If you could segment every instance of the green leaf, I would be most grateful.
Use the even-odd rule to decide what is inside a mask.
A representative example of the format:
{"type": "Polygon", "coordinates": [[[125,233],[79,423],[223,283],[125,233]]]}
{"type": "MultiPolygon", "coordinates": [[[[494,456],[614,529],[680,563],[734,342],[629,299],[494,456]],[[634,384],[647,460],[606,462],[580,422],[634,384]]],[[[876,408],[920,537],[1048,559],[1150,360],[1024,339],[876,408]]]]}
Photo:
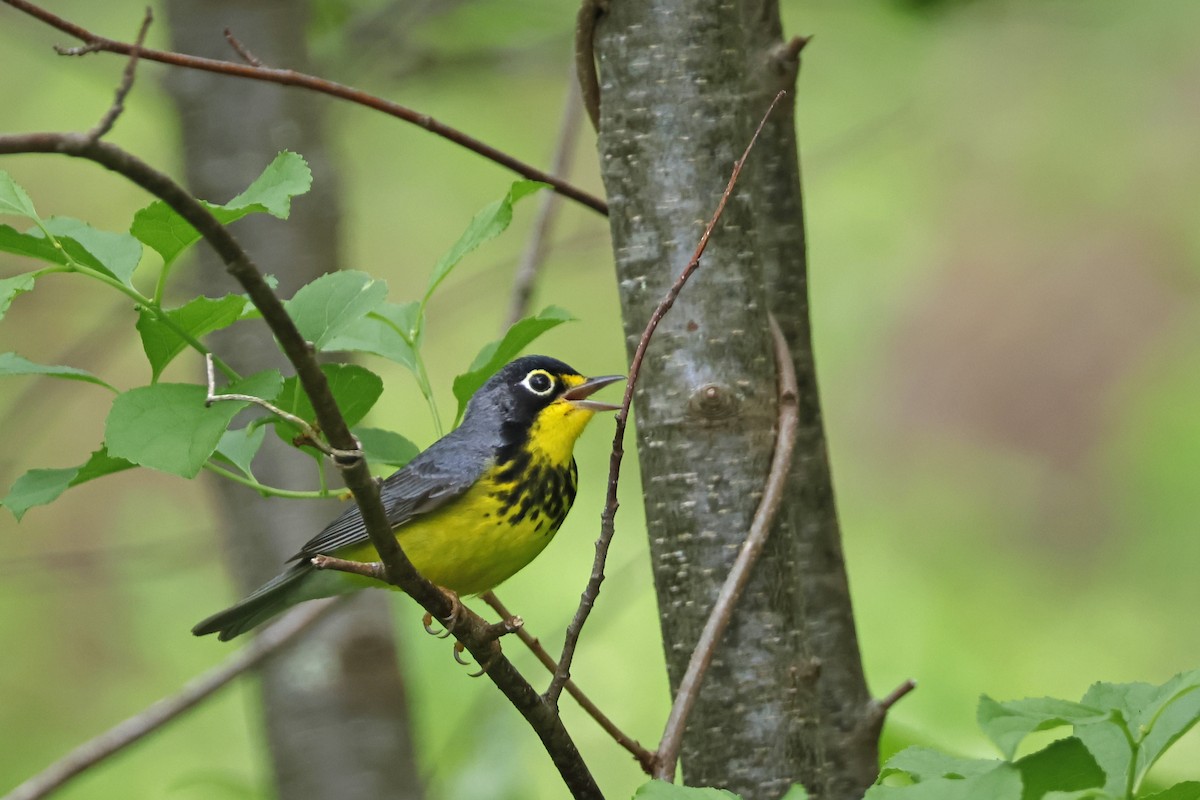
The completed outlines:
{"type": "Polygon", "coordinates": [[[1090,752],[1078,738],[1072,737],[1053,742],[1043,749],[1018,760],[1015,765],[1020,772],[1023,786],[1023,800],[1037,800],[1049,791],[1078,791],[1088,789],[1098,789],[1104,785],[1106,776],[1090,752]]]}
{"type": "MultiPolygon", "coordinates": [[[[268,213],[285,219],[290,211],[290,198],[307,191],[311,185],[311,173],[301,156],[286,151],[281,153],[247,189],[228,203],[221,205],[204,202],[205,207],[223,224],[228,224],[252,213],[268,213]]],[[[201,238],[195,228],[162,201],[156,201],[136,213],[130,231],[136,238],[160,254],[166,269],[187,248],[201,238]]]]}
{"type": "Polygon", "coordinates": [[[280,219],[287,219],[290,213],[290,204],[293,197],[307,193],[312,186],[312,173],[303,157],[291,151],[282,151],[249,187],[224,205],[225,209],[241,209],[262,210],[280,219]]]}
{"type": "Polygon", "coordinates": [[[556,306],[549,306],[535,316],[525,318],[513,324],[501,339],[485,346],[475,358],[467,372],[455,377],[453,384],[453,392],[458,401],[457,419],[461,418],[472,395],[496,372],[515,357],[530,343],[549,330],[565,322],[574,320],[570,313],[556,306]]]}
{"type": "Polygon", "coordinates": [[[31,200],[23,188],[4,170],[0,170],[0,214],[17,215],[34,220],[38,219],[37,213],[31,200]]]}
{"type": "Polygon", "coordinates": [[[1075,726],[1074,735],[1082,741],[1106,775],[1106,780],[1103,787],[1105,791],[1115,796],[1124,796],[1129,782],[1129,769],[1134,760],[1134,752],[1119,712],[1114,712],[1114,717],[1098,722],[1075,726]]]}
{"type": "Polygon", "coordinates": [[[998,759],[970,759],[948,754],[926,747],[912,746],[897,753],[888,760],[881,772],[880,778],[899,772],[905,773],[917,782],[940,778],[965,778],[987,773],[1001,763],[998,759]]]}
{"type": "Polygon", "coordinates": [[[164,268],[169,267],[184,250],[201,237],[194,227],[163,201],[158,200],[135,213],[129,232],[145,245],[156,251],[164,261],[164,268]]]}
{"type": "Polygon", "coordinates": [[[1155,690],[1149,700],[1132,718],[1131,726],[1141,741],[1135,775],[1135,782],[1139,785],[1153,765],[1169,747],[1200,721],[1200,673],[1199,669],[1176,676],[1155,690]]]}
{"type": "Polygon", "coordinates": [[[331,350],[330,342],[335,340],[344,331],[380,306],[386,297],[387,287],[385,282],[375,280],[365,273],[356,271],[342,271],[324,275],[301,288],[285,306],[303,337],[319,350],[331,350]]]}
{"type": "Polygon", "coordinates": [[[634,800],[739,800],[738,796],[726,790],[706,787],[701,788],[681,786],[659,780],[652,780],[639,787],[633,796],[634,800]]]}
{"type": "Polygon", "coordinates": [[[37,259],[61,266],[80,264],[118,279],[118,276],[107,268],[104,263],[94,256],[81,244],[68,236],[56,236],[54,241],[48,238],[40,228],[33,228],[23,234],[6,225],[0,225],[0,250],[37,259]],[[55,240],[60,245],[55,247],[55,240]]]}
{"type": "MultiPolygon", "coordinates": [[[[206,388],[198,385],[160,383],[131,390],[116,397],[106,422],[105,439],[110,454],[141,465],[189,478],[194,477],[213,453],[231,421],[248,404],[242,401],[224,401],[205,407],[206,388]]],[[[270,396],[279,388],[280,377],[277,371],[266,371],[230,385],[225,391],[265,397],[270,396]]]]}
{"type": "Polygon", "coordinates": [[[421,304],[418,300],[400,304],[385,303],[376,310],[376,314],[391,323],[404,338],[407,343],[414,348],[420,346],[421,334],[419,328],[418,319],[421,313],[421,304]]]}
{"type": "MultiPolygon", "coordinates": [[[[31,272],[7,278],[0,279],[0,319],[2,319],[16,297],[21,294],[33,290],[35,283],[35,275],[31,272]]],[[[0,226],[1,235],[6,226],[0,226]]]]}
{"type": "Polygon", "coordinates": [[[66,265],[69,261],[60,250],[36,228],[27,233],[22,233],[8,225],[0,225],[0,251],[37,259],[59,265],[66,265]]]}
{"type": "Polygon", "coordinates": [[[1140,800],[1200,800],[1200,782],[1194,781],[1186,781],[1177,784],[1161,792],[1141,797],[1140,800]]]}
{"type": "Polygon", "coordinates": [[[251,467],[252,461],[263,443],[266,433],[266,428],[261,426],[249,425],[243,428],[227,430],[221,437],[217,447],[215,455],[222,457],[248,477],[253,478],[251,467]]]}
{"type": "Polygon", "coordinates": [[[456,243],[439,260],[433,270],[427,290],[421,304],[422,310],[435,290],[464,257],[484,243],[502,233],[511,223],[513,205],[521,199],[546,185],[537,181],[521,180],[513,183],[505,197],[491,203],[476,214],[456,243]]]}
{"type": "MultiPolygon", "coordinates": [[[[183,306],[165,312],[171,320],[190,335],[197,339],[211,332],[226,327],[239,319],[245,301],[241,296],[227,295],[220,298],[197,297],[183,306]]],[[[143,348],[152,369],[152,380],[157,381],[165,367],[181,352],[188,347],[187,342],[173,329],[148,309],[141,309],[136,326],[141,337],[143,348]]]]}
{"type": "Polygon", "coordinates": [[[402,306],[384,303],[373,312],[351,323],[325,343],[324,350],[332,351],[366,352],[381,356],[400,364],[412,371],[416,371],[416,354],[408,338],[408,329],[400,326],[407,321],[408,309],[417,307],[416,302],[402,306]]]}
{"type": "Polygon", "coordinates": [[[132,286],[132,276],[140,262],[142,254],[142,244],[129,234],[98,230],[82,221],[66,217],[54,217],[45,222],[45,228],[69,250],[63,239],[69,239],[91,256],[91,260],[77,259],[112,276],[127,286],[132,286]]]}
{"type": "Polygon", "coordinates": [[[1019,771],[1010,764],[1000,763],[990,771],[965,778],[937,778],[903,786],[874,785],[867,790],[863,800],[1022,800],[1022,786],[1019,771]]]}
{"type": "Polygon", "coordinates": [[[115,388],[100,378],[84,370],[67,366],[43,365],[32,362],[15,353],[10,352],[0,354],[0,376],[11,375],[43,375],[91,383],[105,387],[115,392],[115,388]]]}
{"type": "MultiPolygon", "coordinates": [[[[378,376],[363,367],[352,364],[324,364],[321,368],[328,380],[333,396],[348,426],[353,426],[360,422],[382,394],[383,382],[378,376]]],[[[275,403],[279,408],[311,423],[315,418],[315,412],[297,377],[293,376],[285,380],[275,403]]],[[[290,443],[302,432],[295,426],[283,420],[275,420],[276,433],[285,441],[290,443]]]]}
{"type": "Polygon", "coordinates": [[[1029,733],[1049,729],[1063,725],[1096,722],[1107,718],[1106,712],[1087,705],[1049,697],[1025,699],[1000,703],[985,695],[980,698],[977,713],[978,724],[1008,759],[1012,759],[1019,744],[1029,733]]]}
{"type": "Polygon", "coordinates": [[[806,789],[801,784],[794,784],[779,800],[809,800],[809,795],[806,789]]]}
{"type": "Polygon", "coordinates": [[[1093,789],[1095,788],[1072,791],[1050,791],[1041,796],[1042,800],[1118,800],[1115,796],[1102,789],[1093,789]]]}
{"type": "Polygon", "coordinates": [[[1109,710],[1115,717],[1111,724],[1081,728],[1076,731],[1110,777],[1105,787],[1111,792],[1120,792],[1129,782],[1129,765],[1134,752],[1129,742],[1131,736],[1137,748],[1132,786],[1139,785],[1153,765],[1164,752],[1200,720],[1200,669],[1174,676],[1160,687],[1145,683],[1098,683],[1091,686],[1082,701],[1088,705],[1109,710]]]}
{"type": "Polygon", "coordinates": [[[13,484],[8,495],[0,502],[8,508],[19,522],[25,513],[31,507],[50,503],[63,493],[66,489],[103,476],[131,468],[135,465],[123,459],[110,457],[105,448],[101,447],[90,456],[87,462],[77,468],[37,469],[28,471],[13,484]]]}
{"type": "Polygon", "coordinates": [[[360,426],[352,431],[359,440],[369,463],[373,465],[381,464],[402,467],[418,455],[419,449],[414,443],[397,433],[387,430],[360,426]]]}

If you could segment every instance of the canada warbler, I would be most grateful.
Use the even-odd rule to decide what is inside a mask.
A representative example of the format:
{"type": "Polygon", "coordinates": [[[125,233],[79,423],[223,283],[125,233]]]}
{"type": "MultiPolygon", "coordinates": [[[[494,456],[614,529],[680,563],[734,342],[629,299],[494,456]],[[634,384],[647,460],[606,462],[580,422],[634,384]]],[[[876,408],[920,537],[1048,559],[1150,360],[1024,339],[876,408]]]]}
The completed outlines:
{"type": "MultiPolygon", "coordinates": [[[[572,452],[575,442],[596,411],[614,410],[619,407],[587,399],[597,390],[623,377],[609,376],[587,379],[561,361],[543,356],[526,356],[508,363],[471,397],[462,424],[381,483],[381,499],[402,549],[419,572],[434,583],[461,595],[479,594],[493,588],[527,565],[545,548],[565,518],[576,495],[577,471],[572,452]]],[[[365,562],[378,559],[357,506],[347,510],[301,548],[292,565],[239,603],[200,622],[191,631],[196,635],[217,633],[220,640],[229,640],[299,602],[383,584],[366,577],[332,570],[317,570],[309,561],[318,554],[365,562]]]]}

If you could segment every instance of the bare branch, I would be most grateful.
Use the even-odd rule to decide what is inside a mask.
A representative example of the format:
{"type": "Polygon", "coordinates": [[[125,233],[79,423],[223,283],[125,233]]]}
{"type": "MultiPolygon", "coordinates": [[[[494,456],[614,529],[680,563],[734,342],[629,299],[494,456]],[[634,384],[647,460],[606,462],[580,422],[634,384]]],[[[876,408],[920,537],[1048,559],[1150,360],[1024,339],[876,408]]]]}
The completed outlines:
{"type": "MultiPolygon", "coordinates": [[[[461,146],[526,178],[546,183],[556,192],[602,214],[607,214],[607,204],[602,200],[560,179],[556,176],[526,163],[459,130],[412,109],[339,83],[287,69],[278,69],[144,48],[140,53],[141,58],[166,64],[301,88],[325,94],[376,110],[410,123],[461,146]]],[[[83,42],[83,47],[57,50],[60,54],[73,55],[95,52],[106,52],[129,55],[135,50],[135,45],[106,38],[68,21],[26,0],[1,0],[7,4],[83,42]]]]}
{"type": "Polygon", "coordinates": [[[94,141],[99,139],[110,131],[124,109],[124,101],[133,86],[136,68],[149,27],[153,20],[153,14],[151,8],[147,6],[142,23],[130,53],[128,61],[115,95],[114,102],[98,123],[87,135],[94,141]]]}
{"type": "Polygon", "coordinates": [[[898,701],[911,692],[916,689],[916,683],[911,679],[907,679],[885,697],[876,701],[876,706],[883,717],[898,701]]]}
{"type": "Polygon", "coordinates": [[[263,62],[252,53],[235,37],[230,29],[226,28],[223,32],[227,41],[235,52],[247,63],[252,66],[257,67],[263,66],[263,62]]]}
{"type": "Polygon", "coordinates": [[[774,454],[761,499],[742,547],[720,591],[691,656],[688,666],[681,681],[656,755],[654,777],[664,781],[673,779],[687,719],[699,694],[704,675],[733,614],[737,602],[750,579],[752,569],[765,545],[782,500],[791,464],[799,417],[797,379],[790,350],[781,329],[772,314],[768,314],[778,378],[778,416],[774,454]]]}
{"type": "Polygon", "coordinates": [[[660,322],[673,305],[684,286],[697,269],[712,233],[726,206],[746,161],[771,112],[786,92],[779,91],[769,106],[745,150],[734,166],[730,178],[713,215],[703,233],[691,259],[650,316],[633,356],[621,408],[616,414],[616,431],[611,455],[607,497],[601,520],[601,532],[596,544],[596,554],[591,575],[575,615],[567,629],[563,649],[555,675],[544,696],[549,703],[556,706],[563,687],[570,674],[570,666],[582,628],[593,607],[603,581],[607,553],[615,531],[614,520],[618,506],[617,493],[621,462],[624,454],[623,438],[634,391],[649,343],[660,322]]]}
{"type": "MultiPolygon", "coordinates": [[[[565,689],[576,701],[585,712],[595,720],[597,724],[636,759],[648,775],[652,771],[655,755],[637,741],[623,732],[577,685],[573,680],[568,679],[565,684],[565,689]]],[[[557,663],[536,637],[522,626],[516,632],[519,638],[541,663],[552,675],[556,672],[557,663]]],[[[511,619],[512,615],[494,592],[490,590],[479,597],[505,619],[511,619]]]]}
{"type": "Polygon", "coordinates": [[[53,792],[84,771],[147,736],[188,711],[238,677],[288,645],[337,604],[338,598],[313,603],[294,609],[266,627],[244,647],[233,654],[223,663],[190,681],[176,694],[158,701],[143,711],[79,746],[46,769],[17,786],[0,800],[37,800],[53,792]]]}
{"type": "MultiPolygon", "coordinates": [[[[507,326],[511,326],[527,314],[538,271],[547,251],[547,242],[562,199],[558,194],[548,193],[542,196],[530,236],[513,279],[507,326]]],[[[553,174],[565,177],[569,174],[580,126],[580,99],[577,81],[569,80],[550,170],[553,174]]]]}
{"type": "Polygon", "coordinates": [[[386,570],[382,562],[360,562],[322,555],[311,557],[310,562],[313,567],[320,570],[332,570],[344,572],[378,580],[387,583],[388,579],[386,570]]]}

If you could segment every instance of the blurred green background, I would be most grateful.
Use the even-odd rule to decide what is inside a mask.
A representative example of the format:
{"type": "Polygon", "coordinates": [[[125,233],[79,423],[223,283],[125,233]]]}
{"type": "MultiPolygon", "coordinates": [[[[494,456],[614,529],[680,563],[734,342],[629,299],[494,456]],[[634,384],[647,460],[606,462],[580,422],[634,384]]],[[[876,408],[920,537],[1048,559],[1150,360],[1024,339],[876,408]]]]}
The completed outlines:
{"type": "MultiPolygon", "coordinates": [[[[1130,3],[1117,0],[926,2],[795,0],[784,7],[788,33],[814,35],[804,55],[799,101],[817,360],[866,673],[877,696],[911,676],[920,686],[892,712],[885,743],[930,742],[961,754],[993,754],[973,723],[977,695],[1079,697],[1093,680],[1157,682],[1200,663],[1200,634],[1190,620],[1200,598],[1200,121],[1200,4],[1188,0],[1130,3]]],[[[224,658],[231,648],[189,635],[190,625],[232,598],[210,515],[208,485],[135,470],[77,488],[18,523],[0,514],[0,740],[0,792],[224,658]]],[[[548,163],[569,69],[573,6],[548,1],[449,3],[438,11],[367,23],[385,4],[320,2],[312,41],[324,75],[404,102],[536,164],[548,163]]],[[[353,106],[331,109],[346,202],[346,264],[387,280],[394,301],[417,297],[433,264],[479,207],[505,193],[510,174],[417,129],[353,106]]],[[[431,797],[560,798],[561,784],[531,733],[487,682],[468,680],[443,643],[422,634],[413,604],[394,602],[431,797]]],[[[271,796],[252,681],[245,682],[69,787],[62,798],[231,798],[271,796]]],[[[634,460],[628,460],[611,571],[573,672],[582,686],[633,736],[654,743],[668,707],[634,460]]],[[[123,388],[149,380],[125,299],[56,275],[17,300],[0,330],[0,351],[88,368],[123,388]]],[[[108,55],[67,61],[49,49],[65,37],[0,6],[0,127],[6,132],[89,128],[108,105],[124,62],[108,55]]],[[[625,365],[605,222],[591,212],[565,208],[534,305],[561,304],[579,316],[536,346],[594,374],[625,365]]],[[[110,396],[93,385],[9,378],[0,387],[0,486],[32,467],[78,465],[99,442],[110,396]]],[[[535,209],[527,200],[509,233],[465,262],[431,305],[427,355],[445,412],[453,414],[449,382],[501,328],[509,281],[535,209]]],[[[501,596],[554,651],[590,567],[612,427],[599,422],[580,443],[582,490],[576,510],[548,553],[504,587],[501,596]]],[[[63,214],[119,231],[149,198],[95,166],[62,158],[23,156],[0,161],[30,192],[43,215],[63,214]]],[[[160,85],[167,68],[147,63],[112,140],[179,175],[178,128],[160,85]]],[[[627,797],[640,780],[632,761],[566,700],[568,723],[607,793],[627,797]]],[[[426,410],[408,375],[376,362],[388,385],[371,423],[401,431],[423,446],[434,438],[426,410]]],[[[142,4],[59,0],[51,8],[109,37],[133,38],[142,4]]],[[[1191,733],[1160,768],[1164,778],[1200,778],[1200,741],[1191,733]]],[[[580,142],[573,180],[601,193],[590,133],[580,142]]],[[[0,255],[0,276],[27,268],[0,255]]],[[[509,646],[529,675],[538,675],[531,658],[509,646]]],[[[149,41],[166,41],[161,21],[149,41]]]]}

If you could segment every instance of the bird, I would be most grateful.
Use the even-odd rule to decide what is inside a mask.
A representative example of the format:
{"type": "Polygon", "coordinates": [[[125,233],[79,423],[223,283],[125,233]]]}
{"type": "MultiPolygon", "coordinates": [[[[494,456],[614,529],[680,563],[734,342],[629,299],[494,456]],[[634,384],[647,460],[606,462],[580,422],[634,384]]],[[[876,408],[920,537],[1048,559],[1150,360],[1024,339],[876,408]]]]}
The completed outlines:
{"type": "MultiPolygon", "coordinates": [[[[574,444],[596,412],[617,410],[621,407],[589,399],[594,392],[625,377],[616,375],[587,378],[559,359],[532,354],[508,362],[471,396],[461,424],[380,483],[380,495],[389,521],[406,556],[426,579],[460,597],[480,594],[494,588],[528,565],[549,543],[564,520],[576,496],[578,470],[573,455],[574,444]]],[[[298,551],[284,571],[236,604],[197,623],[191,631],[196,637],[216,633],[221,641],[231,640],[299,602],[386,584],[364,576],[313,567],[311,558],[322,555],[357,561],[379,560],[357,505],[338,516],[298,551]]]]}

